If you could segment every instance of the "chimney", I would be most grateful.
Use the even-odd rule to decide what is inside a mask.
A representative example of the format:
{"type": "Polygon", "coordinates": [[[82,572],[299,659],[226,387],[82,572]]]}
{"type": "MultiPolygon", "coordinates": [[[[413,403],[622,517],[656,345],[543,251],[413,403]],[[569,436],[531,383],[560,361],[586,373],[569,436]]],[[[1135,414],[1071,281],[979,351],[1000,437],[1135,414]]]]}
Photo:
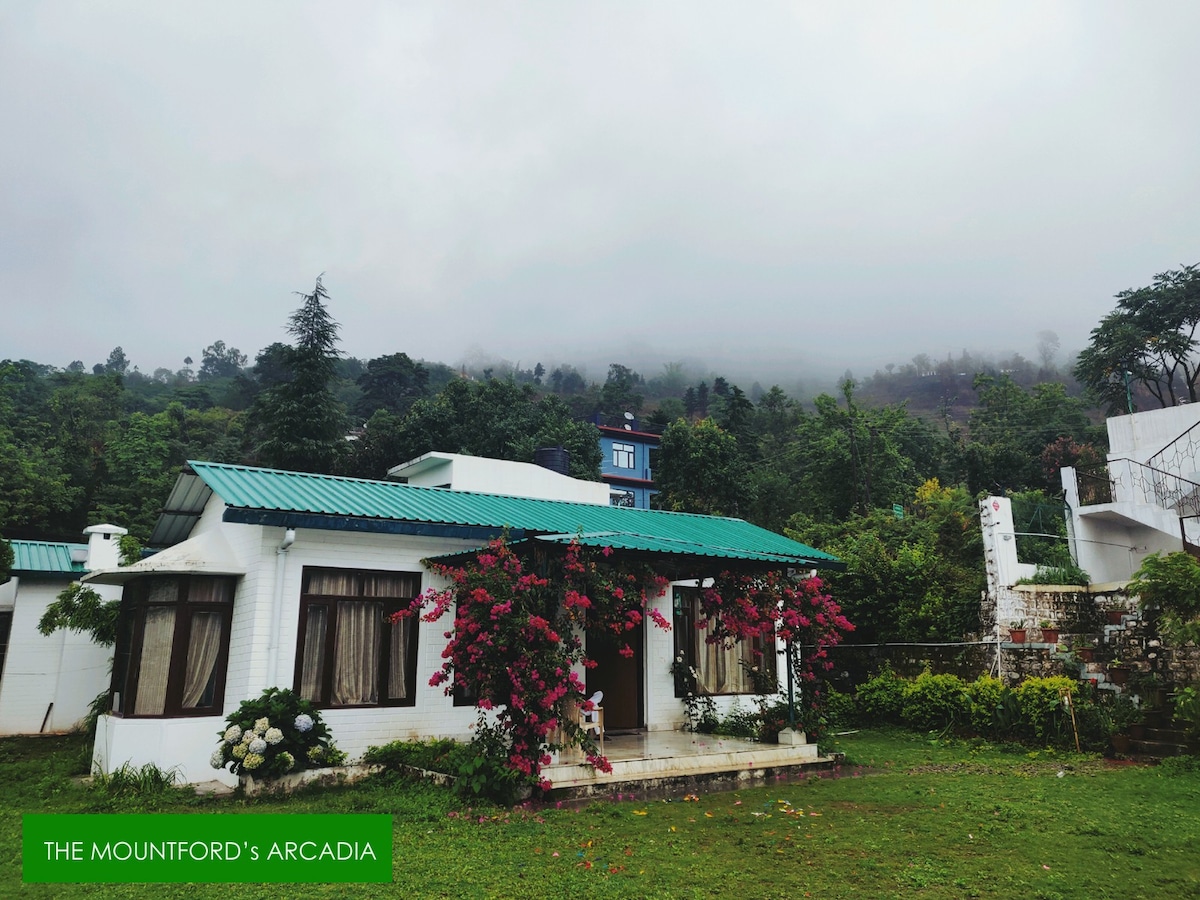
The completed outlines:
{"type": "Polygon", "coordinates": [[[120,566],[119,538],[128,533],[127,529],[109,524],[100,524],[87,527],[83,533],[88,536],[88,545],[86,563],[86,568],[90,571],[101,569],[112,569],[120,566]]]}

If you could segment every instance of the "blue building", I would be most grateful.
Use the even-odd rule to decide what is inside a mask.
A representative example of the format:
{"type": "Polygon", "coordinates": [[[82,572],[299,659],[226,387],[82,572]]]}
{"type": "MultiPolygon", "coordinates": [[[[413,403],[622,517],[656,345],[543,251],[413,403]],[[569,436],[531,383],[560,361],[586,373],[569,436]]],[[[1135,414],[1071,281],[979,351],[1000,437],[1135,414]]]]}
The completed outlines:
{"type": "Polygon", "coordinates": [[[612,506],[646,509],[651,507],[650,499],[656,492],[652,472],[660,442],[660,434],[644,429],[629,413],[624,417],[595,416],[593,420],[599,429],[602,454],[601,477],[610,487],[610,501],[612,506]]]}

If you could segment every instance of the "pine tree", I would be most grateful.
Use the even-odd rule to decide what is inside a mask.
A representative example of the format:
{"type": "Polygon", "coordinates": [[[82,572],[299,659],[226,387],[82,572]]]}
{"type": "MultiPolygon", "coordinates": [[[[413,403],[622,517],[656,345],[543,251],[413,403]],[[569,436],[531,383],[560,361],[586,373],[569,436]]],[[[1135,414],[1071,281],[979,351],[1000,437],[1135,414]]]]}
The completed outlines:
{"type": "Polygon", "coordinates": [[[339,354],[336,348],[339,327],[324,305],[329,298],[319,275],[312,294],[300,294],[305,302],[291,315],[287,329],[296,341],[281,356],[286,379],[264,391],[255,402],[254,415],[263,438],[257,449],[259,460],[267,466],[298,471],[332,473],[345,450],[346,413],[331,388],[339,354]]]}

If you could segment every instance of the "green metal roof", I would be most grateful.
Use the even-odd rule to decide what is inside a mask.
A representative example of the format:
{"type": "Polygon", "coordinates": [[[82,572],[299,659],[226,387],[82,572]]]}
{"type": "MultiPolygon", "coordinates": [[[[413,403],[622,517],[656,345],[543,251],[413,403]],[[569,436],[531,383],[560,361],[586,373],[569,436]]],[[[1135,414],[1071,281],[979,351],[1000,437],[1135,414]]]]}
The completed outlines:
{"type": "Polygon", "coordinates": [[[32,573],[62,575],[82,574],[87,571],[82,562],[73,562],[72,551],[87,551],[87,544],[16,540],[8,541],[13,550],[14,560],[12,571],[18,573],[32,573]]]}
{"type": "MultiPolygon", "coordinates": [[[[478,538],[508,530],[513,539],[541,536],[563,541],[582,535],[589,544],[655,553],[822,567],[840,566],[836,557],[738,519],[411,486],[397,482],[377,481],[213,463],[190,462],[191,472],[225,503],[227,521],[366,531],[390,531],[478,538]],[[409,523],[413,527],[395,528],[389,523],[409,523]]],[[[208,493],[178,486],[174,494],[191,496],[195,504],[208,493]]]]}

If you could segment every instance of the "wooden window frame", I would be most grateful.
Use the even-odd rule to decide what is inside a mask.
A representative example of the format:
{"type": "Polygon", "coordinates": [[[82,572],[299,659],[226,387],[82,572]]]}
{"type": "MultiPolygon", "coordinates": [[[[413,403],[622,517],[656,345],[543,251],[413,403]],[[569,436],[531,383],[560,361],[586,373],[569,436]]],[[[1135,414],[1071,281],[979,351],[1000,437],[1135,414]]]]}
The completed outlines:
{"type": "MultiPolygon", "coordinates": [[[[700,588],[690,587],[674,587],[673,592],[673,604],[674,660],[683,655],[683,667],[676,667],[675,684],[675,697],[682,698],[694,693],[705,696],[756,696],[755,690],[711,692],[701,690],[697,679],[688,674],[689,669],[697,668],[698,654],[707,633],[697,628],[700,588]]],[[[778,678],[778,655],[775,637],[767,639],[759,638],[752,639],[752,651],[758,654],[762,665],[772,667],[774,676],[778,678]]]]}
{"type": "Polygon", "coordinates": [[[223,714],[233,608],[237,579],[232,576],[182,575],[155,575],[136,579],[125,586],[122,596],[110,691],[114,700],[112,714],[122,718],[155,719],[218,716],[223,714]],[[141,660],[147,611],[151,609],[173,607],[175,612],[163,712],[135,714],[141,671],[141,660]],[[213,697],[211,703],[202,707],[184,708],[182,704],[192,619],[196,612],[215,612],[221,614],[221,632],[215,670],[213,697]],[[190,601],[191,589],[198,581],[218,579],[228,583],[228,601],[190,601]],[[178,596],[170,602],[150,602],[149,589],[155,583],[168,580],[178,583],[178,596]]]}
{"type": "Polygon", "coordinates": [[[327,609],[326,630],[323,652],[323,675],[320,689],[321,699],[310,701],[319,709],[364,709],[415,706],[417,690],[416,679],[420,624],[419,616],[412,620],[405,677],[409,687],[407,697],[396,699],[382,699],[372,704],[335,704],[331,703],[337,628],[337,602],[342,601],[377,602],[381,604],[384,624],[380,634],[378,684],[381,697],[386,686],[390,659],[390,634],[393,626],[389,619],[393,614],[409,606],[421,590],[422,577],[420,572],[315,566],[303,568],[293,680],[293,689],[300,695],[303,676],[304,652],[310,607],[323,606],[327,609]],[[370,576],[407,576],[414,579],[416,587],[412,597],[395,598],[363,596],[364,579],[370,576]],[[311,575],[323,572],[334,572],[357,579],[358,593],[350,596],[316,595],[308,593],[311,575]]]}

